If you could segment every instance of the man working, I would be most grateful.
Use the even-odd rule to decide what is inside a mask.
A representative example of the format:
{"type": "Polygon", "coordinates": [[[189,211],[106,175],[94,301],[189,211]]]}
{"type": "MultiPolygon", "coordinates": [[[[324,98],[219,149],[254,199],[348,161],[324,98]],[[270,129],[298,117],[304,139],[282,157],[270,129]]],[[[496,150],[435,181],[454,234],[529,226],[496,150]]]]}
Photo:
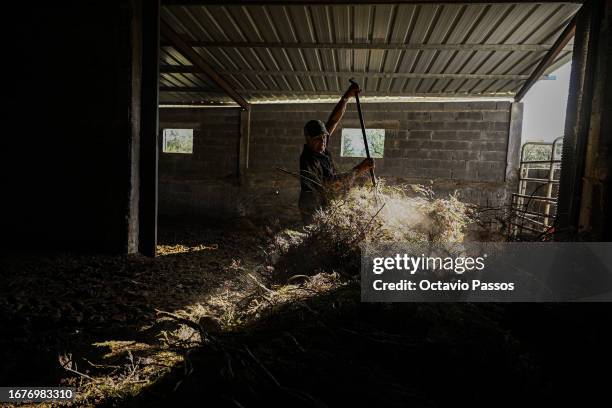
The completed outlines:
{"type": "Polygon", "coordinates": [[[317,210],[326,206],[334,193],[341,189],[350,187],[358,176],[365,173],[374,168],[373,159],[365,159],[350,171],[343,173],[337,173],[331,154],[327,149],[329,136],[333,133],[344,114],[349,100],[360,92],[358,85],[353,84],[348,89],[333,110],[326,124],[319,120],[311,120],[304,126],[305,144],[300,159],[301,190],[299,201],[299,208],[304,224],[311,224],[313,215],[317,210]]]}

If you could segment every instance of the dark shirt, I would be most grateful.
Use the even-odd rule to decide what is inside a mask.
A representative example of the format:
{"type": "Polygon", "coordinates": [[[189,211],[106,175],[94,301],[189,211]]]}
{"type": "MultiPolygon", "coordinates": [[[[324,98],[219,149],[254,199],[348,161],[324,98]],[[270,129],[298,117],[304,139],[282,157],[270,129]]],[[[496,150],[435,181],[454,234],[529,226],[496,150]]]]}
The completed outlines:
{"type": "Polygon", "coordinates": [[[337,178],[336,168],[330,153],[327,149],[322,153],[318,153],[313,151],[305,144],[303,151],[300,157],[300,163],[301,189],[299,201],[299,208],[304,213],[313,213],[319,208],[324,207],[328,204],[330,197],[330,191],[326,191],[325,184],[337,178]]]}

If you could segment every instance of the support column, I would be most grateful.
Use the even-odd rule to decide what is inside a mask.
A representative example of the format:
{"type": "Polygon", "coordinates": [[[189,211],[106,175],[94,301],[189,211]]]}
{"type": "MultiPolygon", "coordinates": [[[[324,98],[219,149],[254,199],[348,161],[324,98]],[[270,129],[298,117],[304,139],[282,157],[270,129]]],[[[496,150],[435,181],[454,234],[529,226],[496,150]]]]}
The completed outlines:
{"type": "Polygon", "coordinates": [[[238,170],[239,184],[244,184],[246,178],[247,170],[249,166],[249,153],[250,131],[250,117],[251,113],[250,110],[242,110],[240,114],[240,135],[238,161],[238,170]]]}
{"type": "Polygon", "coordinates": [[[518,177],[518,173],[520,157],[522,131],[523,109],[523,102],[516,102],[511,104],[509,130],[508,136],[507,157],[506,161],[505,182],[510,183],[516,183],[518,177]]]}
{"type": "Polygon", "coordinates": [[[140,191],[140,181],[141,115],[142,72],[143,68],[142,59],[142,28],[143,24],[142,5],[142,0],[131,0],[130,44],[131,58],[131,84],[129,108],[130,136],[128,142],[130,151],[129,156],[129,178],[128,199],[127,230],[127,253],[138,253],[139,239],[139,213],[140,191]]]}
{"type": "Polygon", "coordinates": [[[156,0],[144,1],[143,7],[142,44],[142,58],[143,62],[142,77],[141,143],[140,176],[140,213],[139,252],[148,256],[155,256],[157,240],[158,194],[158,143],[159,67],[159,33],[160,1],[156,0]]]}
{"type": "Polygon", "coordinates": [[[577,17],[571,75],[565,127],[559,196],[557,214],[557,239],[572,239],[579,230],[579,222],[580,202],[586,155],[586,149],[590,122],[591,108],[593,93],[593,80],[595,73],[595,65],[603,2],[598,0],[592,0],[586,2],[578,12],[577,17]]]}
{"type": "Polygon", "coordinates": [[[581,229],[594,239],[605,241],[612,241],[612,217],[609,210],[612,200],[612,62],[612,1],[608,0],[599,6],[597,12],[603,17],[598,29],[598,43],[597,48],[592,50],[595,55],[593,62],[595,73],[593,84],[593,93],[586,151],[585,166],[578,222],[581,229]]]}
{"type": "Polygon", "coordinates": [[[507,153],[505,175],[504,181],[505,181],[506,194],[505,201],[509,206],[512,202],[512,193],[517,192],[520,161],[520,155],[522,132],[523,108],[523,102],[515,102],[511,104],[510,114],[510,118],[508,134],[507,153]]]}

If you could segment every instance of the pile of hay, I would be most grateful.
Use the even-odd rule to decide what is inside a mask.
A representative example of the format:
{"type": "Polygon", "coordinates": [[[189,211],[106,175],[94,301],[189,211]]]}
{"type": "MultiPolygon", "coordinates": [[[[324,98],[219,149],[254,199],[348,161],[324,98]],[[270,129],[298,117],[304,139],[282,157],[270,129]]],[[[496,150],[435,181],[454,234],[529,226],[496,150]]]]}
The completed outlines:
{"type": "Polygon", "coordinates": [[[450,195],[446,198],[436,198],[432,190],[421,185],[410,185],[388,186],[381,179],[376,189],[370,186],[355,187],[330,202],[329,206],[321,210],[315,215],[313,223],[299,231],[286,229],[273,236],[267,251],[274,278],[283,280],[298,274],[311,274],[335,271],[350,275],[358,274],[360,257],[359,245],[368,243],[423,242],[455,243],[463,241],[466,228],[472,220],[470,206],[462,202],[454,195],[450,195]]]}

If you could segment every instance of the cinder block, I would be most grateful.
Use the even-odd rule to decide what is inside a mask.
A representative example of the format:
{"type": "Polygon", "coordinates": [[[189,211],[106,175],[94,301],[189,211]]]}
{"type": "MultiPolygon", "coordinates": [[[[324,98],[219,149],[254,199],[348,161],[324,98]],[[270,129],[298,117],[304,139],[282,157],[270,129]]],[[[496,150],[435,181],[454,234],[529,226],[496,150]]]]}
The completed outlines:
{"type": "Polygon", "coordinates": [[[510,113],[506,111],[484,111],[486,112],[482,112],[483,119],[484,121],[495,122],[509,122],[510,120],[510,113]]]}
{"type": "Polygon", "coordinates": [[[480,172],[493,171],[503,169],[505,169],[505,161],[488,161],[484,160],[480,160],[475,162],[468,162],[473,164],[479,171],[480,172]]]}
{"type": "Polygon", "coordinates": [[[480,181],[488,181],[492,182],[499,181],[499,182],[503,181],[504,177],[503,170],[496,170],[492,171],[486,170],[479,170],[478,173],[477,179],[480,181]]]}
{"type": "MultiPolygon", "coordinates": [[[[402,115],[405,120],[427,121],[429,121],[432,114],[429,112],[412,112],[408,111],[410,112],[404,112],[402,115]]],[[[398,116],[392,115],[395,117],[390,117],[386,119],[393,119],[397,117],[398,116]]]]}
{"type": "Polygon", "coordinates": [[[284,136],[288,134],[288,129],[285,127],[274,127],[269,130],[269,134],[273,135],[277,138],[280,136],[284,136]]]}
{"type": "Polygon", "coordinates": [[[452,170],[464,170],[467,168],[465,160],[453,160],[449,161],[447,166],[443,166],[449,168],[452,170]]]}
{"type": "Polygon", "coordinates": [[[459,169],[452,169],[450,178],[454,180],[470,181],[474,181],[478,179],[478,174],[477,170],[472,168],[472,169],[465,167],[467,168],[459,169]]]}
{"type": "Polygon", "coordinates": [[[431,167],[445,169],[465,169],[466,167],[466,162],[461,160],[439,160],[436,166],[428,166],[426,167],[431,167]]]}
{"type": "Polygon", "coordinates": [[[494,122],[492,128],[492,130],[497,131],[509,131],[509,123],[507,122],[494,122]]]}
{"type": "Polygon", "coordinates": [[[278,123],[277,121],[269,119],[265,118],[267,119],[253,119],[251,125],[254,126],[261,128],[269,128],[271,129],[275,127],[278,123]]]}
{"type": "Polygon", "coordinates": [[[453,112],[462,111],[468,109],[466,103],[464,102],[449,102],[444,104],[444,106],[442,110],[447,111],[455,111],[453,112]]]}
{"type": "Polygon", "coordinates": [[[474,141],[472,147],[473,150],[486,151],[501,151],[506,152],[506,142],[483,141],[474,141]]]}
{"type": "Polygon", "coordinates": [[[420,173],[416,175],[424,178],[443,179],[451,179],[451,169],[439,168],[427,168],[425,169],[419,169],[420,173]]]}
{"type": "Polygon", "coordinates": [[[491,102],[487,101],[481,101],[477,102],[470,102],[466,103],[468,110],[477,110],[481,111],[490,110],[496,110],[497,108],[497,103],[492,101],[491,102]]]}
{"type": "Polygon", "coordinates": [[[466,122],[466,130],[473,130],[486,131],[491,129],[492,123],[493,122],[489,122],[479,121],[477,122],[466,122]]]}
{"type": "Polygon", "coordinates": [[[477,151],[459,150],[453,150],[452,153],[452,159],[457,160],[462,160],[466,161],[477,160],[480,158],[479,152],[477,151]]]}
{"type": "Polygon", "coordinates": [[[400,172],[404,171],[407,169],[414,169],[420,166],[418,164],[419,159],[405,158],[395,159],[393,162],[387,162],[386,165],[390,171],[400,172]]]}
{"type": "Polygon", "coordinates": [[[430,140],[432,137],[432,131],[422,131],[414,130],[409,132],[409,133],[408,139],[413,139],[430,140]]]}
{"type": "Polygon", "coordinates": [[[462,122],[455,121],[451,122],[444,122],[443,125],[444,123],[443,129],[450,130],[471,130],[470,125],[474,123],[481,123],[479,122],[462,122]]]}
{"type": "Polygon", "coordinates": [[[461,130],[457,131],[434,131],[431,139],[438,140],[480,140],[480,132],[476,131],[464,131],[461,130]]]}
{"type": "Polygon", "coordinates": [[[499,110],[506,111],[510,111],[511,106],[511,102],[497,102],[496,105],[496,109],[499,110]]]}
{"type": "Polygon", "coordinates": [[[443,148],[447,150],[470,150],[472,147],[472,142],[468,141],[443,141],[443,148]]]}
{"type": "Polygon", "coordinates": [[[434,159],[419,159],[418,162],[418,166],[424,168],[437,168],[444,167],[443,164],[444,162],[440,160],[434,159]]]}
{"type": "Polygon", "coordinates": [[[431,140],[424,140],[422,143],[421,147],[424,149],[439,149],[437,150],[447,149],[446,145],[447,141],[431,140]]]}
{"type": "Polygon", "coordinates": [[[480,139],[486,141],[491,141],[506,142],[508,138],[508,131],[484,131],[480,133],[482,134],[480,139]]]}
{"type": "Polygon", "coordinates": [[[411,148],[407,149],[403,149],[402,152],[402,157],[413,159],[419,158],[423,157],[424,153],[424,149],[416,148],[411,148]]]}
{"type": "Polygon", "coordinates": [[[457,134],[459,140],[480,140],[481,136],[481,132],[479,131],[458,131],[457,134]]]}
{"type": "Polygon", "coordinates": [[[473,111],[467,112],[463,111],[465,112],[457,112],[456,115],[456,120],[461,121],[482,121],[483,117],[482,112],[478,111],[473,111]]]}
{"type": "Polygon", "coordinates": [[[392,148],[386,147],[384,153],[384,157],[388,159],[392,159],[402,157],[402,149],[395,148],[391,147],[392,148]]]}
{"type": "Polygon", "coordinates": [[[441,111],[445,110],[445,107],[450,103],[436,102],[416,102],[418,103],[414,103],[416,110],[428,112],[441,111]]]}
{"type": "Polygon", "coordinates": [[[423,147],[425,142],[422,140],[400,140],[399,143],[399,147],[403,149],[408,149],[421,148],[423,147]]]}
{"type": "Polygon", "coordinates": [[[422,129],[427,130],[442,130],[446,128],[447,123],[443,122],[422,122],[422,129]]]}
{"type": "Polygon", "coordinates": [[[454,130],[437,130],[439,131],[434,131],[432,135],[432,140],[457,140],[457,136],[458,132],[454,130]]]}
{"type": "Polygon", "coordinates": [[[449,160],[453,160],[453,151],[449,150],[430,150],[426,152],[426,156],[428,159],[449,160]]]}
{"type": "Polygon", "coordinates": [[[481,150],[480,155],[481,160],[490,161],[497,161],[504,162],[505,164],[506,158],[506,152],[498,151],[482,151],[481,150]]]}
{"type": "Polygon", "coordinates": [[[434,121],[454,121],[456,118],[456,112],[452,111],[443,111],[441,112],[432,112],[431,115],[431,120],[434,121]]]}
{"type": "Polygon", "coordinates": [[[428,122],[418,121],[402,121],[400,124],[400,128],[403,128],[409,130],[420,130],[425,129],[424,124],[428,122]]]}

